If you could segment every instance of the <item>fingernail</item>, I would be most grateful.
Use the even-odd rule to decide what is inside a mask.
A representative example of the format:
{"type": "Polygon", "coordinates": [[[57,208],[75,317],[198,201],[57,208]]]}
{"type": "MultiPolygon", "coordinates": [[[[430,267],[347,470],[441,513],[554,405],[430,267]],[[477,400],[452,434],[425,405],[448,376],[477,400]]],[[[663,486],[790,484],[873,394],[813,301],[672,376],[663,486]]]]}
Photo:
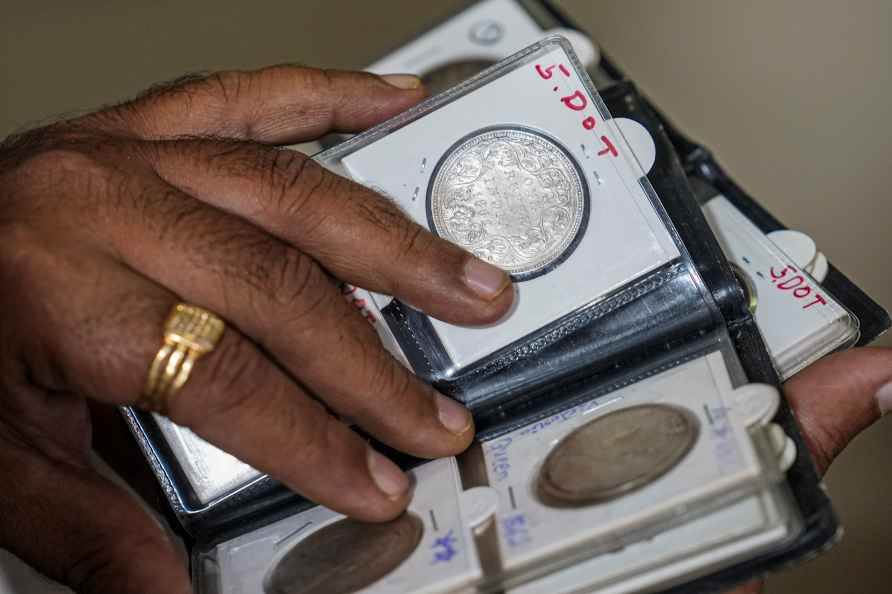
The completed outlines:
{"type": "Polygon", "coordinates": [[[467,286],[483,298],[491,300],[503,292],[506,287],[510,285],[510,279],[506,272],[499,268],[474,257],[468,257],[464,267],[464,280],[467,286]]]}
{"type": "Polygon", "coordinates": [[[436,403],[439,420],[444,427],[451,432],[459,435],[465,433],[470,427],[472,423],[472,418],[468,410],[456,401],[441,394],[436,393],[436,403]]]}
{"type": "Polygon", "coordinates": [[[371,448],[368,448],[368,452],[367,461],[370,473],[375,483],[379,489],[392,499],[396,499],[404,495],[409,488],[409,480],[405,473],[387,458],[371,448]]]}
{"type": "Polygon", "coordinates": [[[892,412],[892,381],[879,389],[876,394],[876,399],[882,416],[892,412]]]}
{"type": "Polygon", "coordinates": [[[411,90],[419,88],[421,85],[421,80],[416,76],[408,74],[390,74],[381,76],[382,79],[389,84],[402,90],[411,90]]]}

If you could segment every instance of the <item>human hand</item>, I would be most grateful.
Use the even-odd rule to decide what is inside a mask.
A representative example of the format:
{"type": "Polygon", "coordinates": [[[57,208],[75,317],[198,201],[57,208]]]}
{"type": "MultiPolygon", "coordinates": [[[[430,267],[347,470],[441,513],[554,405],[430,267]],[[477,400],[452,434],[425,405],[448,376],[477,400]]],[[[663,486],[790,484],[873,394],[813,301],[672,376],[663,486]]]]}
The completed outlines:
{"type": "MultiPolygon", "coordinates": [[[[892,410],[892,348],[861,348],[836,354],[818,362],[802,371],[785,383],[784,390],[785,397],[795,412],[806,442],[821,474],[825,473],[836,456],[841,453],[847,444],[882,415],[892,410]]],[[[762,593],[763,580],[755,580],[734,590],[728,594],[757,594],[762,593]]]]}
{"type": "Polygon", "coordinates": [[[383,350],[374,331],[339,294],[334,278],[399,297],[438,318],[461,325],[493,323],[509,309],[513,295],[507,275],[409,221],[391,203],[363,187],[325,171],[302,155],[273,147],[314,138],[326,133],[359,131],[410,107],[425,95],[415,77],[384,77],[283,66],[247,73],[222,73],[156,88],[134,101],[27,133],[0,146],[0,439],[0,544],[54,578],[84,592],[183,593],[190,591],[187,577],[168,542],[130,497],[94,472],[89,461],[91,427],[85,399],[126,406],[138,403],[149,365],[161,346],[163,322],[174,303],[191,302],[218,313],[229,325],[216,349],[198,361],[184,388],[161,406],[170,418],[311,499],[362,520],[386,520],[402,512],[409,499],[408,477],[331,414],[346,415],[379,440],[418,457],[438,457],[461,452],[474,436],[469,412],[414,377],[383,350]]]}

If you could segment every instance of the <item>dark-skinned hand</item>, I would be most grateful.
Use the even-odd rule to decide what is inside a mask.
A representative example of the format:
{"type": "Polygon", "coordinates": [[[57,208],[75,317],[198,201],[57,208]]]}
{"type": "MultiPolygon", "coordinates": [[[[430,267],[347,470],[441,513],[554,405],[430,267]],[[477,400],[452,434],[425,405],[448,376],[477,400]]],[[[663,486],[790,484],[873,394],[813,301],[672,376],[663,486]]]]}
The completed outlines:
{"type": "MultiPolygon", "coordinates": [[[[785,383],[784,394],[794,411],[819,472],[823,475],[848,443],[880,417],[892,410],[892,348],[860,348],[833,355],[802,371],[785,383]]],[[[727,594],[760,594],[763,590],[763,580],[755,580],[727,594]]]]}
{"type": "MultiPolygon", "coordinates": [[[[162,323],[173,303],[187,300],[218,312],[230,325],[217,349],[198,363],[186,387],[166,406],[169,417],[316,501],[360,519],[387,520],[402,511],[409,498],[407,478],[332,416],[344,413],[385,443],[419,456],[458,454],[469,443],[474,429],[466,412],[415,379],[385,354],[368,324],[339,297],[333,277],[397,296],[441,319],[466,325],[495,322],[511,306],[512,292],[504,274],[428,234],[376,194],[322,170],[302,156],[274,148],[336,131],[356,132],[406,109],[425,95],[416,79],[279,67],[250,73],[223,73],[155,89],[135,101],[43,128],[6,142],[0,149],[0,438],[0,546],[82,593],[184,594],[192,591],[182,561],[161,530],[128,494],[95,472],[89,460],[92,429],[86,399],[113,405],[137,403],[149,363],[160,345],[162,323]]],[[[887,349],[861,349],[831,357],[798,374],[785,388],[822,473],[846,443],[892,405],[892,352],[887,349]]],[[[734,592],[758,592],[756,582],[734,592]]]]}
{"type": "Polygon", "coordinates": [[[416,378],[381,348],[375,330],[339,295],[336,279],[397,296],[441,320],[464,325],[492,324],[509,310],[514,296],[507,274],[410,222],[394,205],[371,191],[322,169],[302,154],[277,147],[335,132],[358,132],[403,111],[426,96],[418,79],[281,66],[250,72],[226,72],[156,88],[136,100],[10,138],[0,148],[0,477],[0,545],[76,591],[96,593],[184,594],[190,591],[187,575],[164,536],[126,493],[98,475],[90,464],[91,425],[86,399],[117,405],[137,404],[152,360],[162,343],[163,322],[174,303],[190,302],[214,311],[229,323],[218,347],[197,362],[188,382],[164,407],[168,417],[311,499],[356,518],[379,522],[397,516],[407,504],[411,490],[407,476],[337,418],[345,415],[382,442],[418,457],[438,457],[461,453],[474,437],[469,412],[416,378]]]}

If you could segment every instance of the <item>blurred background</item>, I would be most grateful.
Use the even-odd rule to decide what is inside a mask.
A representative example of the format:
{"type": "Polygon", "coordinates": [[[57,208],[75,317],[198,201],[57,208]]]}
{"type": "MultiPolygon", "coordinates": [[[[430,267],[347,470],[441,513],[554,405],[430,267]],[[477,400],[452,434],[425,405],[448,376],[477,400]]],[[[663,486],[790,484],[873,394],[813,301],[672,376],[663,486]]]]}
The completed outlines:
{"type": "MultiPolygon", "coordinates": [[[[890,233],[892,173],[892,3],[887,0],[752,0],[745,2],[702,0],[565,0],[557,2],[686,133],[713,149],[726,169],[754,196],[787,225],[809,233],[832,262],[888,309],[892,306],[892,237],[890,233]]],[[[4,50],[0,56],[0,137],[44,120],[127,98],[148,85],[191,71],[254,67],[281,62],[359,69],[463,4],[463,0],[362,2],[341,0],[274,2],[221,0],[131,2],[42,0],[4,4],[0,32],[4,50]]],[[[892,419],[887,418],[859,437],[838,460],[828,475],[828,486],[846,529],[846,538],[828,554],[769,580],[769,593],[878,594],[892,590],[892,520],[890,456],[892,452],[892,419]]],[[[892,345],[888,335],[879,344],[892,345]]]]}

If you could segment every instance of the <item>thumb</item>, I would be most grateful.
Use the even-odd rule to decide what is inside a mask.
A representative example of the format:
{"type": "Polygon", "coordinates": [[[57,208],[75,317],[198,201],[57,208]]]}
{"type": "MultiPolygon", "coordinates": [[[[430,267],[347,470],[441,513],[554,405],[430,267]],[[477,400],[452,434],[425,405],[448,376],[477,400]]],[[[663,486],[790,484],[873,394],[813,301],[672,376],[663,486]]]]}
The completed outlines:
{"type": "Polygon", "coordinates": [[[188,594],[192,591],[183,560],[177,557],[174,547],[162,530],[129,494],[102,477],[93,468],[52,460],[27,448],[4,443],[0,453],[0,475],[16,478],[0,489],[0,545],[48,576],[84,594],[188,594]]]}
{"type": "Polygon", "coordinates": [[[892,407],[892,348],[860,348],[836,354],[816,363],[792,378],[784,386],[785,394],[796,414],[806,440],[822,474],[826,471],[832,461],[856,435],[869,426],[892,407]]]}

